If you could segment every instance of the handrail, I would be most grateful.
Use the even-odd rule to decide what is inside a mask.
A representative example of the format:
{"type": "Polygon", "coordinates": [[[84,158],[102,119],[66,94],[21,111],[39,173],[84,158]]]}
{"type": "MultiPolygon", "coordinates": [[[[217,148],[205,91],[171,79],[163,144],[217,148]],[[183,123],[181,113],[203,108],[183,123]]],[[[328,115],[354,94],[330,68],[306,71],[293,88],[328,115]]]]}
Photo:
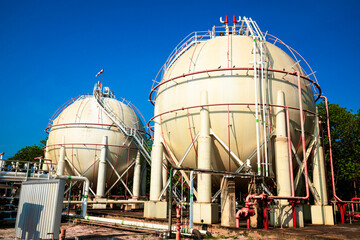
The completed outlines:
{"type": "Polygon", "coordinates": [[[127,126],[124,122],[112,109],[104,99],[103,96],[101,86],[98,85],[100,84],[96,84],[93,93],[94,97],[96,101],[99,106],[105,113],[114,123],[126,136],[132,137],[135,141],[135,143],[139,150],[142,154],[149,165],[151,165],[151,161],[150,148],[147,144],[147,142],[139,132],[137,129],[131,128],[127,126]]]}
{"type": "Polygon", "coordinates": [[[88,96],[92,94],[88,93],[87,94],[83,94],[69,100],[59,107],[52,116],[49,120],[48,124],[45,130],[45,132],[49,134],[49,132],[51,128],[53,125],[53,121],[61,114],[64,109],[76,101],[83,98],[88,96]]]}

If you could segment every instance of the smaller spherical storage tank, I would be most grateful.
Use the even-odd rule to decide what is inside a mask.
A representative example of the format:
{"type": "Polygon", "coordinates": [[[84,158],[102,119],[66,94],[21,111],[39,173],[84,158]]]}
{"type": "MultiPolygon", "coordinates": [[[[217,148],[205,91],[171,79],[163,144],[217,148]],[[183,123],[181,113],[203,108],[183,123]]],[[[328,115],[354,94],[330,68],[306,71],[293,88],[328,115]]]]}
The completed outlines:
{"type": "MultiPolygon", "coordinates": [[[[131,138],[127,137],[106,114],[104,110],[99,105],[93,95],[83,95],[70,102],[61,112],[53,118],[54,120],[50,122],[51,129],[49,135],[46,147],[46,159],[50,159],[57,164],[59,160],[61,145],[65,146],[65,167],[64,174],[75,175],[83,175],[89,179],[91,183],[90,187],[95,189],[97,184],[98,167],[101,149],[103,145],[103,137],[107,136],[106,160],[109,160],[116,170],[120,175],[136,157],[137,149],[131,138]]],[[[103,96],[103,102],[109,106],[123,122],[128,128],[137,129],[144,132],[143,124],[133,108],[123,102],[116,100],[111,94],[103,96]]],[[[117,175],[109,164],[107,164],[106,177],[106,188],[110,188],[117,179],[117,175]]]]}

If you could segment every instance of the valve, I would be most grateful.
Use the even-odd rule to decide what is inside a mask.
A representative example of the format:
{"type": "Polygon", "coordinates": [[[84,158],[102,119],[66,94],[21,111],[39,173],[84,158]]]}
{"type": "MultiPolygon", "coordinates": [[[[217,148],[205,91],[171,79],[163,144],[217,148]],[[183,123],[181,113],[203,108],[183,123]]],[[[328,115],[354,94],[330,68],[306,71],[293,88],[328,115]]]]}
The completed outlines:
{"type": "Polygon", "coordinates": [[[227,26],[228,22],[228,16],[226,15],[225,19],[223,22],[222,17],[220,17],[220,21],[221,23],[225,23],[227,26]]]}
{"type": "Polygon", "coordinates": [[[225,23],[225,27],[226,35],[229,35],[228,20],[228,16],[226,15],[225,19],[223,22],[222,17],[220,17],[220,21],[221,23],[225,23]]]}

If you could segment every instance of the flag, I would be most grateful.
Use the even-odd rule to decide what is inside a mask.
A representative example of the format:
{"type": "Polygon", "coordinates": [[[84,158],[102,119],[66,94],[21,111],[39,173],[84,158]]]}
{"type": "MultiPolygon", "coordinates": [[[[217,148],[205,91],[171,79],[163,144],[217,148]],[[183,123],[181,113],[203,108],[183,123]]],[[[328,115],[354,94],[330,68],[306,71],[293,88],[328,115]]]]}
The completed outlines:
{"type": "Polygon", "coordinates": [[[96,77],[100,75],[100,74],[104,72],[104,69],[101,69],[96,75],[96,77]]]}

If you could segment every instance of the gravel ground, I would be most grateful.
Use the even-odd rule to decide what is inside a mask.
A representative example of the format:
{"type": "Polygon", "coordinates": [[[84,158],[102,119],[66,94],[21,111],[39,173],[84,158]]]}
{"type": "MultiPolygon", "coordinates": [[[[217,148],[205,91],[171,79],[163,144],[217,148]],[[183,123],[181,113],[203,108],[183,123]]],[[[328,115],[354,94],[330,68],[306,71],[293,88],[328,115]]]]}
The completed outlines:
{"type": "MultiPolygon", "coordinates": [[[[89,225],[83,224],[73,224],[65,223],[61,225],[61,229],[66,229],[66,239],[89,239],[96,240],[94,239],[111,240],[123,240],[143,239],[141,240],[150,239],[163,239],[153,234],[149,234],[137,233],[134,232],[121,230],[89,225]]],[[[14,239],[14,228],[12,227],[0,226],[0,239],[14,239]]]]}
{"type": "MultiPolygon", "coordinates": [[[[252,229],[248,230],[244,228],[237,229],[223,228],[215,225],[209,226],[208,230],[213,233],[211,239],[239,239],[243,240],[262,239],[288,239],[295,240],[322,239],[327,240],[334,239],[360,239],[360,223],[357,222],[353,224],[349,224],[330,226],[323,226],[307,225],[303,228],[293,228],[281,229],[279,228],[266,230],[262,229],[252,229]]],[[[115,229],[98,226],[93,226],[85,224],[63,223],[61,228],[66,229],[66,238],[69,239],[122,239],[126,240],[139,239],[162,239],[161,237],[155,234],[137,233],[131,231],[115,229]]],[[[0,226],[0,239],[14,239],[14,228],[12,227],[0,226]]]]}

